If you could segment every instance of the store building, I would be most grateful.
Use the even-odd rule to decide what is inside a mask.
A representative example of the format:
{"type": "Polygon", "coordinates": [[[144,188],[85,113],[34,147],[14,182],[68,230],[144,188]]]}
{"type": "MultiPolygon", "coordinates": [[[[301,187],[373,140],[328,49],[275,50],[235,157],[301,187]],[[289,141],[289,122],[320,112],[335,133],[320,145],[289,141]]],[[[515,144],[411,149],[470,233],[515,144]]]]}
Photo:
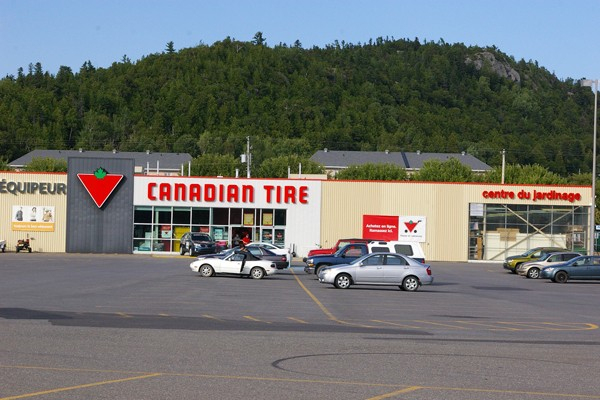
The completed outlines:
{"type": "Polygon", "coordinates": [[[69,162],[69,174],[43,174],[0,172],[0,239],[7,240],[9,252],[20,238],[33,237],[33,250],[44,252],[118,252],[140,254],[178,253],[180,235],[190,230],[210,233],[215,239],[230,243],[235,235],[249,234],[253,241],[266,241],[292,247],[300,257],[318,244],[328,247],[344,236],[419,241],[428,261],[502,260],[508,255],[518,254],[532,247],[550,245],[587,252],[591,195],[590,186],[509,185],[417,182],[338,181],[334,180],[216,178],[134,175],[134,163],[123,160],[82,159],[69,162]],[[83,182],[83,176],[91,187],[100,182],[96,175],[110,178],[102,183],[103,202],[98,202],[83,182]],[[103,187],[112,180],[114,186],[103,187]]]}

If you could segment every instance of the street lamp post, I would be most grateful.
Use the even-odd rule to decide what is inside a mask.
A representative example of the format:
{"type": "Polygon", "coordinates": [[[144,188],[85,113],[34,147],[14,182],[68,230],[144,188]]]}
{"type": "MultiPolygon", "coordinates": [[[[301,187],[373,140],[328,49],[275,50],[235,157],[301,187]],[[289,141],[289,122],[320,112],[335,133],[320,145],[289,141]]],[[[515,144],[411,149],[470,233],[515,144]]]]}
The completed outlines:
{"type": "Polygon", "coordinates": [[[584,79],[580,81],[582,86],[594,87],[594,112],[593,135],[593,154],[592,177],[592,201],[590,211],[590,237],[589,244],[590,242],[589,254],[593,256],[595,248],[595,203],[596,181],[596,173],[597,131],[597,110],[598,84],[599,80],[584,79]]]}

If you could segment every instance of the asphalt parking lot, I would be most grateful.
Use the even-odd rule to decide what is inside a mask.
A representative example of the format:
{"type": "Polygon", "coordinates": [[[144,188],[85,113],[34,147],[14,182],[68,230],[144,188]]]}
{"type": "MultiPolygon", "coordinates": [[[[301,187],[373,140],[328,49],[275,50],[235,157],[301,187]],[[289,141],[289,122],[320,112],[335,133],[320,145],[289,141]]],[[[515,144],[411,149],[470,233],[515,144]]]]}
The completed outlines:
{"type": "Polygon", "coordinates": [[[575,282],[562,285],[520,277],[504,271],[500,264],[474,263],[432,263],[435,283],[412,294],[393,287],[352,287],[344,291],[320,284],[299,265],[262,280],[223,276],[203,279],[189,269],[190,257],[156,257],[135,255],[27,254],[3,253],[0,260],[0,400],[33,398],[40,399],[307,399],[324,398],[367,399],[600,399],[597,379],[600,362],[600,282],[575,282]]]}

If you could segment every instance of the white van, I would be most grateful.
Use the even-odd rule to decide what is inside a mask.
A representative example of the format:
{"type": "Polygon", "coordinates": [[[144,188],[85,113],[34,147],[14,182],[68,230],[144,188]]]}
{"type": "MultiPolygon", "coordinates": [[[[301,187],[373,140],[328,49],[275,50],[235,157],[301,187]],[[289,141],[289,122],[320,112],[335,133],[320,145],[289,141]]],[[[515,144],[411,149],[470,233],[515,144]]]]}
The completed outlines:
{"type": "Polygon", "coordinates": [[[397,253],[405,255],[410,257],[422,263],[426,262],[425,261],[425,255],[419,242],[386,241],[372,241],[367,244],[370,253],[381,252],[386,252],[397,253]]]}

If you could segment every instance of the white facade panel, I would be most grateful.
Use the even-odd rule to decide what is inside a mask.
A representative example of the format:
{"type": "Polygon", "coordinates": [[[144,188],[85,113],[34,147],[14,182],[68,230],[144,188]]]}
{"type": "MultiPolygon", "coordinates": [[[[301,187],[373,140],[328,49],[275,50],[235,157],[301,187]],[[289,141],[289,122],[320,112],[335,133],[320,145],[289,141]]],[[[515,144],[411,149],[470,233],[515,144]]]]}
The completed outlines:
{"type": "Polygon", "coordinates": [[[182,177],[136,176],[134,184],[134,206],[180,206],[217,208],[221,207],[286,209],[286,230],[285,245],[293,247],[299,255],[313,248],[320,238],[321,182],[312,180],[264,179],[240,179],[218,178],[182,177]]]}

